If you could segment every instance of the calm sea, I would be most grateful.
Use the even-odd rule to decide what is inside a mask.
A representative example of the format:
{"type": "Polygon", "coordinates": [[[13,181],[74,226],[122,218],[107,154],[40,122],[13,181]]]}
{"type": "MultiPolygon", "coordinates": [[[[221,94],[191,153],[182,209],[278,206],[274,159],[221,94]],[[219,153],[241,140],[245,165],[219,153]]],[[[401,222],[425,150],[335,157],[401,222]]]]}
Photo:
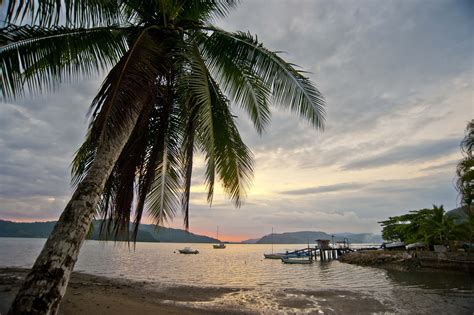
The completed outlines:
{"type": "MultiPolygon", "coordinates": [[[[458,313],[472,314],[474,310],[474,277],[469,275],[421,272],[413,273],[391,271],[375,268],[344,264],[337,261],[317,262],[311,265],[286,265],[277,260],[263,260],[263,254],[271,251],[271,245],[251,245],[229,244],[226,249],[213,249],[211,244],[138,243],[134,251],[122,243],[87,241],[82,249],[75,271],[110,277],[174,285],[218,286],[247,288],[262,300],[273,298],[271,293],[279,290],[290,289],[305,291],[340,290],[362,293],[375,298],[383,303],[394,305],[399,310],[416,310],[421,311],[452,310],[458,313]],[[199,255],[181,255],[176,251],[185,246],[189,246],[200,251],[199,255]]],[[[31,267],[45,241],[44,239],[0,238],[0,267],[31,267]]],[[[307,247],[304,245],[273,245],[274,252],[307,247]]]]}

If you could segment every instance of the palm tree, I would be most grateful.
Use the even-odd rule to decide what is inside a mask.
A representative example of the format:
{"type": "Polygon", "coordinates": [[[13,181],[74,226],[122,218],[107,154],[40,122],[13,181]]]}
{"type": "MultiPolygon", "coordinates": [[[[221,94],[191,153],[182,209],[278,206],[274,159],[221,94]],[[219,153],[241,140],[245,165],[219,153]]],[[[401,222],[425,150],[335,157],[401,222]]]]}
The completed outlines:
{"type": "Polygon", "coordinates": [[[172,216],[181,208],[185,216],[185,227],[189,225],[189,199],[194,153],[200,152],[205,156],[208,202],[212,201],[215,181],[220,181],[227,195],[239,206],[252,177],[253,161],[251,153],[240,137],[230,105],[235,103],[248,113],[257,131],[261,133],[270,120],[270,106],[274,104],[289,108],[317,128],[322,128],[324,120],[324,101],[318,90],[303,73],[258,42],[257,38],[247,33],[225,31],[210,24],[213,18],[225,16],[237,3],[232,0],[196,1],[174,0],[124,0],[108,1],[92,0],[70,1],[45,0],[41,1],[10,1],[7,8],[7,24],[0,35],[1,81],[1,90],[3,99],[13,99],[24,94],[53,90],[61,82],[110,70],[91,106],[91,124],[85,141],[77,153],[72,167],[75,191],[10,308],[10,314],[33,313],[43,314],[56,312],[92,220],[97,214],[105,218],[105,232],[127,232],[133,220],[135,237],[145,208],[158,225],[172,216]]]}

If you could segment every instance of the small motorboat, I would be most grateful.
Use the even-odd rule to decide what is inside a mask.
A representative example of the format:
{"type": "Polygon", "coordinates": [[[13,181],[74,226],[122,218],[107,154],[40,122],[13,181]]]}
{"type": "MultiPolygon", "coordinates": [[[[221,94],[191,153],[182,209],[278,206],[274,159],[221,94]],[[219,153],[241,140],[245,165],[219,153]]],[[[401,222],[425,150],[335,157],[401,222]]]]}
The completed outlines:
{"type": "Polygon", "coordinates": [[[264,254],[264,257],[267,259],[273,259],[290,258],[309,257],[309,254],[305,252],[296,253],[286,251],[288,252],[282,253],[278,253],[264,254]]]}
{"type": "Polygon", "coordinates": [[[312,264],[314,261],[308,257],[295,258],[283,257],[281,259],[283,263],[288,264],[312,264]]]}
{"type": "Polygon", "coordinates": [[[184,249],[180,249],[178,250],[180,254],[198,254],[199,252],[198,250],[194,250],[189,247],[185,247],[184,249]]]}

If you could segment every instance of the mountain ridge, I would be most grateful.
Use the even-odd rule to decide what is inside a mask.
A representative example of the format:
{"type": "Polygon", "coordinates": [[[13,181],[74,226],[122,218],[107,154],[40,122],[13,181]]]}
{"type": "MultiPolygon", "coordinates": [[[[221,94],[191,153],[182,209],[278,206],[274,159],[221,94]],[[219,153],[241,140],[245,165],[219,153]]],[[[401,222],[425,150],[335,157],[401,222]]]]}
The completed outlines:
{"type": "MultiPolygon", "coordinates": [[[[202,235],[195,234],[184,230],[164,227],[160,226],[158,228],[154,225],[148,224],[140,224],[139,231],[137,237],[137,242],[159,242],[182,243],[215,243],[219,242],[217,239],[202,235]]],[[[47,238],[52,230],[57,221],[35,222],[17,222],[0,219],[0,237],[44,238],[47,238]]],[[[99,234],[100,221],[95,221],[94,220],[92,234],[87,238],[91,240],[105,240],[106,238],[99,234]]],[[[127,238],[121,237],[118,241],[127,241],[127,238]]],[[[113,241],[113,236],[108,238],[113,241]]]]}
{"type": "Polygon", "coordinates": [[[288,232],[268,234],[260,238],[245,240],[241,243],[260,244],[297,244],[314,243],[318,239],[325,239],[333,241],[333,235],[334,237],[334,242],[344,241],[344,239],[348,239],[350,243],[382,243],[382,239],[381,235],[370,233],[338,233],[330,234],[320,231],[299,231],[295,232],[288,232]]]}
{"type": "MultiPolygon", "coordinates": [[[[300,244],[313,243],[318,239],[327,239],[333,241],[332,237],[334,234],[334,242],[343,241],[345,237],[352,243],[382,243],[381,235],[369,233],[338,233],[330,234],[320,231],[298,231],[296,232],[289,232],[268,234],[261,237],[241,241],[235,243],[246,244],[300,244]]],[[[154,225],[141,223],[137,237],[137,242],[159,242],[182,243],[219,243],[217,239],[210,237],[196,234],[179,229],[170,228],[159,226],[158,228],[154,225]]],[[[0,219],[0,237],[47,238],[52,230],[56,221],[36,222],[16,222],[0,219]]],[[[100,221],[93,221],[94,226],[92,234],[87,238],[91,240],[105,240],[105,237],[99,235],[99,230],[100,221]]],[[[124,237],[117,239],[120,241],[128,241],[124,237]]],[[[113,236],[108,238],[113,241],[113,236]]]]}

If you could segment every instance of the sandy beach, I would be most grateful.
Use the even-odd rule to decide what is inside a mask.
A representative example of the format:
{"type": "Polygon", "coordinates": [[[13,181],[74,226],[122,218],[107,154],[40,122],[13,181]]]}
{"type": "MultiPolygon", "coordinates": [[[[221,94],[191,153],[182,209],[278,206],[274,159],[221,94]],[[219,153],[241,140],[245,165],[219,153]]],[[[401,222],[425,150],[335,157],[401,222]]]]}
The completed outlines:
{"type": "MultiPolygon", "coordinates": [[[[108,278],[74,272],[66,294],[61,304],[59,314],[191,314],[263,314],[286,313],[311,313],[315,314],[321,311],[327,314],[334,314],[355,313],[364,314],[368,313],[394,311],[394,309],[372,298],[348,291],[300,292],[296,290],[283,290],[274,297],[278,304],[262,305],[255,296],[247,293],[248,289],[236,288],[185,286],[164,286],[160,284],[108,278]],[[315,300],[318,306],[315,308],[315,300]],[[365,303],[359,303],[362,299],[365,303]]],[[[1,268],[0,273],[0,314],[5,314],[21,283],[26,274],[27,270],[18,268],[1,268]]]]}

